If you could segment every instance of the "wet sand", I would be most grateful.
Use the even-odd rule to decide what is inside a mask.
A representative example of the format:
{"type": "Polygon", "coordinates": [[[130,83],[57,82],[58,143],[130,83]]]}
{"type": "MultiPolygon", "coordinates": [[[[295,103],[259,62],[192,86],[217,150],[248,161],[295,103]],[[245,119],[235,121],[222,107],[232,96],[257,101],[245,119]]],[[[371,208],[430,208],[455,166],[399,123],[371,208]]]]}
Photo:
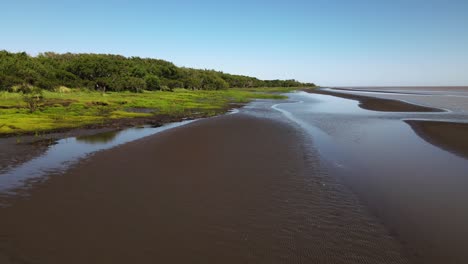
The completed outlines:
{"type": "MultiPolygon", "coordinates": [[[[337,97],[359,101],[359,107],[367,110],[385,112],[444,112],[436,108],[426,107],[401,101],[374,97],[370,94],[367,96],[361,94],[343,93],[337,93],[332,91],[343,91],[350,92],[354,91],[361,92],[376,92],[385,94],[412,95],[424,92],[441,92],[449,90],[452,92],[467,92],[466,87],[451,87],[447,88],[441,87],[431,87],[427,88],[421,87],[410,87],[405,89],[405,87],[387,87],[375,88],[370,87],[366,88],[334,88],[330,90],[314,89],[316,90],[305,90],[306,92],[320,94],[336,96],[337,97]]],[[[460,156],[468,158],[468,139],[466,135],[468,135],[468,123],[449,122],[445,121],[415,120],[405,120],[418,135],[429,143],[451,152],[460,156]]]]}
{"type": "Polygon", "coordinates": [[[342,94],[352,94],[364,96],[368,96],[376,98],[394,100],[402,100],[409,103],[429,107],[448,110],[454,113],[464,114],[468,114],[468,86],[460,86],[458,87],[371,87],[339,88],[330,88],[326,90],[342,94]]]}
{"type": "MultiPolygon", "coordinates": [[[[397,100],[386,99],[354,94],[341,93],[335,92],[329,90],[315,89],[305,89],[306,92],[334,96],[347,99],[356,100],[360,102],[359,106],[363,109],[375,111],[388,112],[442,112],[444,111],[436,108],[427,107],[413,104],[397,100]]],[[[338,88],[333,90],[339,90],[338,88]]]]}
{"type": "Polygon", "coordinates": [[[0,173],[19,164],[21,164],[44,153],[50,146],[55,144],[57,140],[71,137],[92,135],[105,132],[116,131],[117,128],[107,127],[108,128],[84,129],[75,129],[65,132],[55,132],[45,133],[38,136],[27,135],[4,137],[0,137],[0,173]]]}
{"type": "MultiPolygon", "coordinates": [[[[437,96],[427,95],[418,99],[430,106],[435,105],[450,106],[446,112],[387,112],[366,110],[359,106],[359,101],[323,94],[299,92],[290,95],[290,99],[296,103],[280,104],[277,108],[293,121],[297,123],[309,133],[314,142],[313,147],[320,150],[321,155],[328,161],[331,174],[343,180],[361,200],[374,215],[378,216],[406,248],[412,252],[411,259],[412,263],[465,263],[468,258],[466,247],[468,243],[468,209],[466,205],[468,180],[467,176],[468,164],[467,159],[446,151],[448,147],[438,142],[425,140],[422,133],[415,132],[413,128],[404,121],[413,120],[428,120],[420,122],[449,122],[454,124],[468,120],[465,112],[456,112],[457,106],[467,105],[467,98],[452,96],[437,96]]],[[[455,134],[453,128],[446,126],[434,131],[427,131],[425,137],[429,136],[448,139],[455,134]]],[[[458,142],[452,140],[451,145],[459,144],[458,148],[463,149],[466,144],[466,133],[461,130],[458,134],[458,142]]],[[[402,100],[406,100],[406,96],[398,95],[402,100]]],[[[367,97],[375,95],[368,93],[367,97]]]]}
{"type": "MultiPolygon", "coordinates": [[[[382,87],[378,88],[368,87],[366,88],[334,88],[331,90],[306,90],[307,92],[334,96],[359,101],[359,107],[368,110],[386,112],[443,112],[436,108],[425,107],[397,100],[386,99],[371,96],[373,92],[393,94],[397,94],[402,96],[407,95],[422,94],[434,92],[441,93],[445,92],[465,93],[468,91],[467,87],[382,87]],[[362,91],[372,93],[367,96],[361,94],[341,93],[332,92],[336,90],[349,92],[354,91],[362,91]]],[[[405,120],[418,135],[429,143],[451,152],[462,157],[468,158],[468,123],[449,122],[445,121],[417,120],[405,120]]]]}
{"type": "MultiPolygon", "coordinates": [[[[419,97],[428,102],[428,108],[394,99],[373,97],[388,95],[352,94],[315,90],[313,94],[290,94],[291,101],[253,103],[236,115],[203,120],[95,154],[63,174],[53,175],[47,180],[21,192],[27,196],[3,197],[10,207],[0,209],[0,263],[151,263],[158,262],[181,263],[408,263],[460,263],[467,258],[465,247],[468,215],[464,201],[466,197],[466,158],[467,148],[467,125],[454,122],[466,120],[466,115],[455,111],[464,99],[460,97],[419,97]],[[444,112],[432,111],[456,98],[455,110],[444,112]]],[[[400,89],[387,94],[404,99],[413,92],[400,89]]]]}
{"type": "Polygon", "coordinates": [[[390,236],[386,228],[375,219],[348,189],[322,169],[317,153],[304,147],[302,135],[294,127],[274,120],[237,114],[197,122],[98,153],[80,163],[62,175],[57,175],[31,189],[28,197],[12,197],[9,201],[11,206],[0,209],[0,263],[255,263],[407,263],[403,250],[397,241],[390,236]]]}
{"type": "MultiPolygon", "coordinates": [[[[151,117],[131,118],[114,119],[107,122],[92,124],[79,128],[63,128],[49,131],[39,132],[38,134],[30,132],[16,135],[0,135],[0,166],[0,173],[14,166],[25,162],[45,152],[48,148],[59,140],[71,137],[78,137],[113,131],[117,131],[128,128],[148,125],[154,127],[159,127],[165,124],[190,119],[194,119],[207,117],[207,114],[193,113],[178,116],[164,115],[156,115],[151,117]]],[[[219,113],[223,113],[241,106],[241,104],[230,104],[227,108],[219,110],[219,113]]]]}
{"type": "Polygon", "coordinates": [[[445,94],[450,93],[466,93],[468,90],[468,86],[366,86],[362,87],[333,87],[333,89],[349,90],[356,91],[369,91],[376,92],[374,91],[385,92],[392,92],[397,93],[404,92],[409,94],[414,93],[426,93],[441,92],[445,94]]]}
{"type": "Polygon", "coordinates": [[[409,124],[416,133],[422,138],[428,142],[460,156],[468,159],[468,123],[459,123],[435,121],[409,120],[404,121],[409,124]]]}

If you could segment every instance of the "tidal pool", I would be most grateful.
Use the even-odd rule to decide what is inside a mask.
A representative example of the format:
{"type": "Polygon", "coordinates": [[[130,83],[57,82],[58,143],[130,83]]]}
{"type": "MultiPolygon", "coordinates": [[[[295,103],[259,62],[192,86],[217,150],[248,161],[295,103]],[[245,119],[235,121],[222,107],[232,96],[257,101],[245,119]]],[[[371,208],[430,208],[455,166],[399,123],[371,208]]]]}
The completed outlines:
{"type": "Polygon", "coordinates": [[[16,189],[22,187],[27,187],[28,183],[45,180],[47,175],[64,171],[81,159],[95,152],[107,149],[151,135],[196,121],[197,120],[185,120],[185,121],[166,124],[160,127],[140,127],[108,132],[87,136],[65,138],[57,141],[56,144],[50,146],[48,150],[43,154],[7,171],[0,174],[0,192],[7,195],[16,194],[16,189]]]}
{"type": "MultiPolygon", "coordinates": [[[[468,160],[441,147],[433,145],[419,136],[405,120],[423,120],[461,122],[468,122],[468,116],[450,105],[459,105],[462,97],[430,96],[426,105],[442,106],[447,98],[453,98],[457,103],[447,105],[452,111],[435,113],[413,113],[379,112],[360,109],[358,101],[326,95],[299,92],[288,94],[292,102],[274,105],[273,109],[278,110],[304,130],[309,136],[312,143],[309,147],[316,148],[332,174],[341,179],[371,210],[408,249],[422,263],[461,263],[468,259],[468,254],[465,248],[468,243],[468,213],[466,185],[468,187],[468,160]]],[[[407,99],[404,94],[398,94],[398,98],[403,100],[407,99]]],[[[415,100],[411,94],[407,101],[415,100]]]]}

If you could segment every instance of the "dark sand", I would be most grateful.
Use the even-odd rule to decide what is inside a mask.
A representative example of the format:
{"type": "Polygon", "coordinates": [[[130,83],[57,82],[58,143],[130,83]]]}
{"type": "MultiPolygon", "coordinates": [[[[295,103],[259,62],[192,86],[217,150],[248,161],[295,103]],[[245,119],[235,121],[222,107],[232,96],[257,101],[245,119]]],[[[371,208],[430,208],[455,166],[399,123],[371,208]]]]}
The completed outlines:
{"type": "Polygon", "coordinates": [[[64,132],[55,132],[45,133],[38,136],[30,135],[22,135],[6,137],[0,137],[0,172],[16,165],[21,164],[44,153],[51,145],[55,144],[56,141],[60,139],[71,137],[89,136],[90,135],[112,131],[116,131],[117,128],[110,126],[106,128],[84,129],[75,129],[64,132]]]}
{"type": "Polygon", "coordinates": [[[468,159],[468,123],[459,123],[449,122],[417,120],[406,120],[405,122],[409,124],[412,128],[418,135],[429,143],[430,143],[455,154],[468,159]]]}
{"type": "Polygon", "coordinates": [[[359,106],[363,109],[375,111],[386,112],[443,112],[443,110],[438,109],[429,107],[421,106],[397,100],[385,99],[368,96],[335,92],[319,89],[305,89],[306,92],[334,96],[347,99],[355,100],[359,101],[359,106]]]}
{"type": "MultiPolygon", "coordinates": [[[[381,113],[360,110],[357,105],[348,100],[314,94],[296,93],[290,95],[291,100],[299,103],[285,104],[278,106],[293,120],[309,131],[321,153],[330,160],[332,175],[340,178],[352,189],[374,214],[378,216],[392,232],[406,247],[411,249],[413,263],[468,263],[468,208],[467,204],[468,166],[466,160],[440,149],[456,148],[460,151],[467,151],[467,132],[464,124],[446,124],[431,125],[429,129],[416,133],[403,121],[413,119],[437,119],[456,122],[466,122],[466,116],[463,112],[449,111],[441,113],[381,113]],[[438,142],[430,140],[429,144],[419,137],[437,138],[438,142]]],[[[456,99],[467,105],[467,98],[449,96],[423,96],[420,101],[428,100],[428,106],[439,105],[445,109],[444,104],[456,99]]],[[[405,96],[400,97],[405,101],[405,96]]]]}
{"type": "Polygon", "coordinates": [[[333,87],[332,89],[340,90],[353,91],[364,91],[377,92],[375,91],[382,92],[394,92],[399,93],[403,92],[407,94],[410,94],[424,92],[441,92],[445,93],[450,92],[468,92],[468,86],[366,86],[361,87],[333,87]]]}
{"type": "MultiPolygon", "coordinates": [[[[27,161],[43,153],[58,140],[70,137],[76,137],[87,136],[104,132],[117,131],[127,128],[142,126],[146,125],[156,127],[173,122],[177,122],[188,119],[194,119],[208,117],[201,112],[191,112],[179,116],[163,115],[157,115],[149,117],[113,119],[106,122],[87,125],[81,128],[64,128],[43,132],[38,134],[30,132],[16,135],[0,135],[0,172],[9,168],[27,161]]],[[[240,104],[230,104],[225,108],[219,110],[219,113],[224,113],[234,108],[243,106],[240,104]]],[[[134,113],[138,111],[143,112],[143,109],[133,109],[134,113]]]]}
{"type": "Polygon", "coordinates": [[[378,223],[346,188],[320,169],[317,156],[304,149],[302,138],[296,129],[278,122],[239,114],[200,121],[106,151],[100,152],[76,166],[63,175],[57,175],[32,189],[26,198],[10,198],[11,207],[0,209],[0,263],[6,263],[211,263],[406,263],[401,247],[388,233],[382,224],[378,223]]]}

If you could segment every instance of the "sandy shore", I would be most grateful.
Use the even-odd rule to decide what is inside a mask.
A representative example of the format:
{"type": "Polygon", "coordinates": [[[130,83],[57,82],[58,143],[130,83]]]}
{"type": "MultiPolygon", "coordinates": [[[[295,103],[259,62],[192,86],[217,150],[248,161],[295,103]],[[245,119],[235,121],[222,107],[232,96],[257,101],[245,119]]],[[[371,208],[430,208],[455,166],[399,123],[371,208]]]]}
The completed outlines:
{"type": "MultiPolygon", "coordinates": [[[[33,133],[27,133],[15,135],[0,135],[0,166],[0,172],[8,168],[22,163],[43,153],[50,146],[54,144],[58,140],[71,137],[78,137],[113,131],[118,131],[124,129],[133,127],[146,126],[158,127],[168,123],[177,122],[189,119],[206,118],[207,114],[195,113],[177,116],[165,115],[157,115],[149,117],[135,118],[112,119],[102,123],[92,124],[78,128],[66,128],[48,131],[44,131],[37,134],[33,133]]],[[[235,108],[243,106],[242,104],[230,104],[227,108],[219,110],[219,114],[224,113],[235,108]]]]}
{"type": "Polygon", "coordinates": [[[11,198],[11,206],[0,210],[0,262],[5,263],[241,263],[407,263],[406,259],[398,242],[389,235],[387,231],[357,200],[350,191],[321,169],[317,156],[304,148],[300,133],[292,127],[276,121],[238,114],[200,121],[109,150],[100,152],[76,166],[63,175],[57,175],[32,189],[27,198],[11,198]]]}
{"type": "Polygon", "coordinates": [[[0,153],[0,172],[9,168],[23,163],[44,153],[50,146],[55,144],[56,141],[60,139],[72,137],[93,135],[95,134],[119,130],[120,128],[109,126],[110,127],[94,128],[87,128],[75,129],[64,132],[56,132],[44,133],[39,136],[29,135],[24,135],[13,137],[14,136],[6,137],[0,137],[0,149],[2,150],[0,153]]]}
{"type": "MultiPolygon", "coordinates": [[[[466,218],[465,210],[451,200],[465,192],[453,187],[446,187],[454,194],[437,197],[429,194],[443,191],[441,184],[449,186],[450,175],[439,178],[426,171],[424,186],[412,179],[431,166],[415,166],[421,153],[412,156],[411,164],[400,161],[394,157],[384,164],[380,164],[387,156],[373,160],[380,151],[366,153],[365,141],[352,148],[376,165],[374,175],[368,164],[363,171],[347,170],[343,176],[351,181],[343,185],[337,172],[323,166],[317,152],[317,148],[303,132],[270,107],[273,103],[265,101],[234,115],[203,120],[95,154],[61,175],[53,175],[46,181],[25,192],[25,197],[2,197],[10,207],[0,208],[0,263],[213,263],[408,263],[439,263],[443,260],[458,260],[464,257],[462,236],[454,236],[453,232],[466,230],[465,225],[456,221],[466,218]],[[404,168],[414,168],[414,173],[406,176],[404,168]],[[416,183],[408,194],[404,187],[416,183]],[[425,221],[423,215],[431,215],[425,221]]],[[[467,125],[463,123],[413,120],[406,112],[429,112],[438,110],[396,100],[316,90],[312,93],[328,94],[359,101],[361,108],[381,112],[400,112],[401,119],[411,126],[417,136],[401,121],[403,127],[415,137],[463,157],[468,157],[466,139],[467,125]]],[[[339,131],[360,132],[364,126],[354,117],[347,117],[346,112],[322,117],[327,129],[333,120],[339,131]],[[341,117],[359,126],[358,130],[339,127],[341,117]]],[[[311,124],[321,125],[320,110],[311,116],[301,103],[295,106],[285,104],[296,116],[311,124]]],[[[19,145],[10,137],[10,153],[34,155],[28,140],[19,145]]],[[[91,134],[99,130],[84,130],[75,135],[91,134]]],[[[379,141],[383,146],[392,139],[384,136],[379,141]]],[[[40,143],[34,147],[41,151],[48,146],[40,143]]],[[[441,161],[449,158],[440,155],[441,161]]],[[[314,107],[313,100],[307,107],[314,107]]],[[[11,155],[4,155],[6,162],[11,155]]],[[[30,136],[32,142],[37,138],[30,136]]]]}
{"type": "Polygon", "coordinates": [[[443,110],[438,109],[429,107],[421,106],[397,100],[386,99],[360,95],[335,92],[319,89],[305,89],[304,91],[311,93],[321,94],[334,96],[359,101],[359,107],[368,110],[386,112],[443,112],[443,110]]]}
{"type": "MultiPolygon", "coordinates": [[[[468,140],[466,136],[468,133],[468,123],[447,122],[424,120],[405,120],[418,135],[429,143],[463,157],[468,158],[468,140]]],[[[307,89],[306,92],[328,95],[359,101],[359,107],[368,110],[384,112],[441,112],[440,109],[421,106],[397,100],[386,99],[369,96],[350,94],[338,93],[326,90],[318,89],[307,89]]],[[[459,87],[458,90],[462,91],[466,91],[466,87],[459,87]]],[[[337,90],[352,91],[348,89],[333,88],[337,90]]],[[[374,90],[366,90],[363,89],[355,91],[376,91],[374,90]]],[[[394,93],[395,91],[390,90],[389,93],[394,93]]],[[[441,87],[437,89],[443,90],[441,87]]],[[[436,89],[436,86],[431,89],[436,89]]],[[[452,88],[456,89],[457,87],[452,88]]]]}
{"type": "Polygon", "coordinates": [[[419,136],[428,142],[460,156],[468,159],[468,123],[455,123],[451,122],[429,121],[411,120],[407,120],[406,123],[408,123],[419,136]]]}
{"type": "Polygon", "coordinates": [[[402,100],[409,103],[427,107],[448,110],[453,113],[466,114],[468,113],[468,106],[467,102],[468,94],[468,86],[462,87],[366,87],[344,88],[332,88],[328,91],[335,91],[339,93],[353,94],[365,96],[370,96],[376,98],[394,100],[402,100]]]}
{"type": "MultiPolygon", "coordinates": [[[[462,154],[454,155],[448,152],[466,152],[466,114],[460,111],[410,113],[406,112],[385,112],[362,110],[357,103],[346,99],[329,96],[300,92],[290,95],[290,99],[298,103],[282,104],[278,106],[290,119],[300,125],[310,134],[321,154],[330,160],[332,175],[341,178],[367,206],[414,254],[413,263],[464,263],[468,258],[467,250],[468,212],[466,204],[466,194],[468,163],[462,154]],[[418,125],[427,128],[423,131],[416,131],[404,121],[417,120],[418,125]]],[[[419,101],[426,100],[428,106],[437,105],[452,105],[451,100],[458,102],[462,96],[419,96],[419,101]]],[[[400,96],[401,100],[406,100],[406,96],[400,96]]]]}

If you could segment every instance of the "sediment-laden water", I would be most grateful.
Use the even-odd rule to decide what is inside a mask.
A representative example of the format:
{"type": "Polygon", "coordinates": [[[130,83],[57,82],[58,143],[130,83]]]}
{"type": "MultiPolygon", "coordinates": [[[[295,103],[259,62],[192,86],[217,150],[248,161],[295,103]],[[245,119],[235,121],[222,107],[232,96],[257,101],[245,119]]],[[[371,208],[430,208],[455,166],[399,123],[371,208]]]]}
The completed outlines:
{"type": "MultiPolygon", "coordinates": [[[[414,255],[414,259],[420,263],[462,263],[468,259],[465,247],[468,242],[468,213],[466,187],[468,183],[468,158],[460,154],[458,146],[465,146],[468,138],[460,136],[467,126],[468,116],[464,109],[468,104],[468,99],[463,91],[457,90],[455,94],[416,90],[410,90],[405,93],[419,93],[423,95],[398,93],[392,90],[392,94],[376,93],[387,99],[399,99],[432,107],[444,106],[449,111],[441,113],[398,113],[370,111],[359,108],[357,101],[317,94],[309,94],[302,92],[290,94],[290,99],[297,102],[275,105],[274,109],[279,110],[310,134],[314,147],[319,150],[323,159],[327,161],[334,176],[339,176],[389,229],[414,255]],[[430,137],[439,135],[424,135],[427,140],[421,137],[424,131],[416,131],[407,123],[411,120],[430,120],[442,121],[445,125],[434,132],[441,134],[451,133],[450,128],[459,129],[452,134],[458,137],[447,144],[431,145],[430,137]],[[451,97],[451,103],[444,103],[451,97]],[[452,126],[450,122],[457,122],[452,126]]],[[[368,91],[355,94],[373,93],[368,91]]]]}
{"type": "MultiPolygon", "coordinates": [[[[9,206],[0,209],[0,263],[152,263],[156,262],[293,263],[463,263],[468,257],[463,247],[468,243],[468,210],[465,204],[468,166],[468,159],[445,138],[434,138],[430,131],[447,131],[451,129],[450,122],[464,123],[467,117],[459,105],[460,96],[453,96],[458,102],[447,105],[444,112],[415,113],[370,111],[360,108],[358,101],[320,94],[299,92],[288,94],[289,99],[282,101],[257,100],[234,114],[200,121],[182,127],[140,128],[61,140],[42,155],[10,170],[0,176],[0,189],[5,195],[9,206]],[[415,120],[444,121],[444,126],[421,127],[415,120]],[[20,194],[11,191],[30,183],[20,194]]],[[[425,107],[440,107],[446,98],[439,100],[429,91],[417,92],[428,98],[425,107]]],[[[408,102],[419,103],[405,96],[416,91],[392,91],[392,95],[408,102]]],[[[461,124],[454,135],[466,128],[461,124]]]]}

